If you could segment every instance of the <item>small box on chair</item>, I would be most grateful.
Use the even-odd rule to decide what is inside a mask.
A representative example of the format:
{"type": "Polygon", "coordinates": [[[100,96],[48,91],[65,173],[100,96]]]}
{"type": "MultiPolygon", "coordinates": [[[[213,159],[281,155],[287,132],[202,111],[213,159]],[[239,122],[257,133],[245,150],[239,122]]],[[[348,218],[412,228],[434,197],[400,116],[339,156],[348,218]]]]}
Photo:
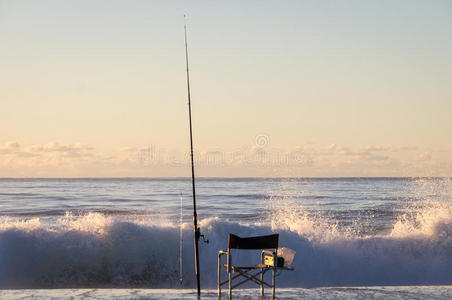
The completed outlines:
{"type": "MultiPolygon", "coordinates": [[[[265,261],[264,259],[265,265],[271,266],[274,266],[274,257],[272,256],[265,256],[265,261]]],[[[282,257],[277,256],[276,258],[277,262],[276,263],[276,267],[283,267],[284,265],[284,258],[282,257]]]]}

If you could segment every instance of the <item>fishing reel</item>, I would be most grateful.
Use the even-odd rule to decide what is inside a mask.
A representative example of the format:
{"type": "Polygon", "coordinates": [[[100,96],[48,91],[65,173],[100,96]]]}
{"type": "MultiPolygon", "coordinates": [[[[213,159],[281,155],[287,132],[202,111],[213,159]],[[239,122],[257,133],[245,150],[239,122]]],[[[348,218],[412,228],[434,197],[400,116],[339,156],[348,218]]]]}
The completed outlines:
{"type": "Polygon", "coordinates": [[[201,233],[199,228],[195,229],[195,232],[197,240],[200,240],[198,239],[202,238],[204,243],[208,244],[209,242],[209,240],[205,238],[206,237],[202,234],[201,233]]]}

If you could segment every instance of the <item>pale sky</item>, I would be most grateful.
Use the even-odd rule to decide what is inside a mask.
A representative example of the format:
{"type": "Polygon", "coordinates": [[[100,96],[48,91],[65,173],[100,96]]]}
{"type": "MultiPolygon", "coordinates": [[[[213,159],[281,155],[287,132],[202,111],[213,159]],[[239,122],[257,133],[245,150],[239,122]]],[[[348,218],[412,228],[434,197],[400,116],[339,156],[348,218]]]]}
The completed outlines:
{"type": "Polygon", "coordinates": [[[452,176],[452,1],[84,1],[0,1],[0,177],[52,177],[191,176],[186,156],[189,150],[183,26],[183,15],[187,13],[192,93],[194,134],[199,176],[452,176]]]}

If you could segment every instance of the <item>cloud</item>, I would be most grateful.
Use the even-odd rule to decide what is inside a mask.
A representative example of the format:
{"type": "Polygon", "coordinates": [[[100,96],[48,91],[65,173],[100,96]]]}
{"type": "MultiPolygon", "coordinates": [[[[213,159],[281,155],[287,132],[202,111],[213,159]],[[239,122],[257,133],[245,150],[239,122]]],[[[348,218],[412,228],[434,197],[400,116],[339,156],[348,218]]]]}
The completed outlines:
{"type": "Polygon", "coordinates": [[[330,154],[349,155],[354,155],[355,153],[350,149],[346,147],[341,146],[335,143],[331,143],[326,149],[326,153],[330,154]]]}
{"type": "Polygon", "coordinates": [[[374,146],[367,146],[363,148],[362,151],[367,152],[383,152],[390,151],[391,149],[390,147],[374,146]]]}
{"type": "Polygon", "coordinates": [[[27,148],[27,150],[34,152],[64,152],[68,153],[89,151],[94,149],[94,148],[84,144],[79,143],[73,144],[60,144],[55,142],[51,142],[43,145],[33,145],[27,148]]]}
{"type": "Polygon", "coordinates": [[[371,154],[375,152],[397,152],[414,151],[418,149],[417,147],[409,146],[389,146],[391,147],[385,146],[380,146],[368,145],[370,146],[363,147],[360,151],[361,154],[371,154]]]}
{"type": "Polygon", "coordinates": [[[137,147],[123,147],[119,149],[120,152],[133,153],[135,153],[139,151],[141,149],[137,147]]]}
{"type": "Polygon", "coordinates": [[[94,148],[88,145],[82,143],[66,144],[62,144],[55,142],[49,142],[51,143],[43,144],[31,145],[24,150],[27,152],[22,152],[22,156],[30,155],[47,157],[51,156],[56,157],[62,157],[82,159],[93,155],[94,148]]]}
{"type": "Polygon", "coordinates": [[[418,150],[418,147],[412,146],[398,146],[394,147],[390,147],[390,151],[393,152],[398,152],[409,151],[413,151],[418,150]]]}
{"type": "Polygon", "coordinates": [[[23,151],[17,151],[19,152],[15,152],[15,154],[16,156],[24,158],[37,157],[39,156],[39,154],[23,151]]]}
{"type": "MultiPolygon", "coordinates": [[[[441,156],[433,149],[416,150],[412,147],[404,146],[384,146],[348,147],[334,143],[327,145],[303,145],[289,149],[265,148],[256,146],[239,148],[235,150],[211,149],[195,151],[195,159],[196,169],[199,176],[262,176],[275,177],[289,174],[291,176],[418,176],[429,175],[452,176],[452,160],[446,155],[441,156]]],[[[13,141],[0,146],[0,169],[0,176],[9,177],[58,177],[141,176],[159,177],[166,176],[190,176],[190,156],[187,151],[167,150],[151,145],[146,147],[132,146],[123,147],[114,152],[107,154],[98,151],[92,146],[81,143],[64,143],[52,142],[25,146],[13,141]]]]}
{"type": "Polygon", "coordinates": [[[419,161],[428,161],[432,160],[432,156],[431,153],[427,152],[426,152],[419,154],[417,158],[418,158],[419,161]]]}
{"type": "Polygon", "coordinates": [[[17,152],[20,148],[20,144],[16,142],[13,142],[9,141],[11,142],[6,142],[4,145],[0,146],[0,154],[7,154],[17,152]]]}
{"type": "Polygon", "coordinates": [[[384,161],[389,160],[389,156],[379,155],[373,155],[368,157],[369,160],[380,161],[384,161]]]}

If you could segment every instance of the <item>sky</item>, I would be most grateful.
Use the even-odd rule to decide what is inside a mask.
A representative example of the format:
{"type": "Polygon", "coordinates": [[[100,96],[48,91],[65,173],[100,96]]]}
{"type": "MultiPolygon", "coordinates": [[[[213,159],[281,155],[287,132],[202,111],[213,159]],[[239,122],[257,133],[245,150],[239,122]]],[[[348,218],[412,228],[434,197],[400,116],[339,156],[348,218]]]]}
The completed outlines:
{"type": "Polygon", "coordinates": [[[452,1],[85,1],[0,1],[0,177],[190,177],[188,123],[183,16],[187,15],[196,171],[198,176],[227,177],[273,177],[424,176],[452,176],[452,1]]]}

